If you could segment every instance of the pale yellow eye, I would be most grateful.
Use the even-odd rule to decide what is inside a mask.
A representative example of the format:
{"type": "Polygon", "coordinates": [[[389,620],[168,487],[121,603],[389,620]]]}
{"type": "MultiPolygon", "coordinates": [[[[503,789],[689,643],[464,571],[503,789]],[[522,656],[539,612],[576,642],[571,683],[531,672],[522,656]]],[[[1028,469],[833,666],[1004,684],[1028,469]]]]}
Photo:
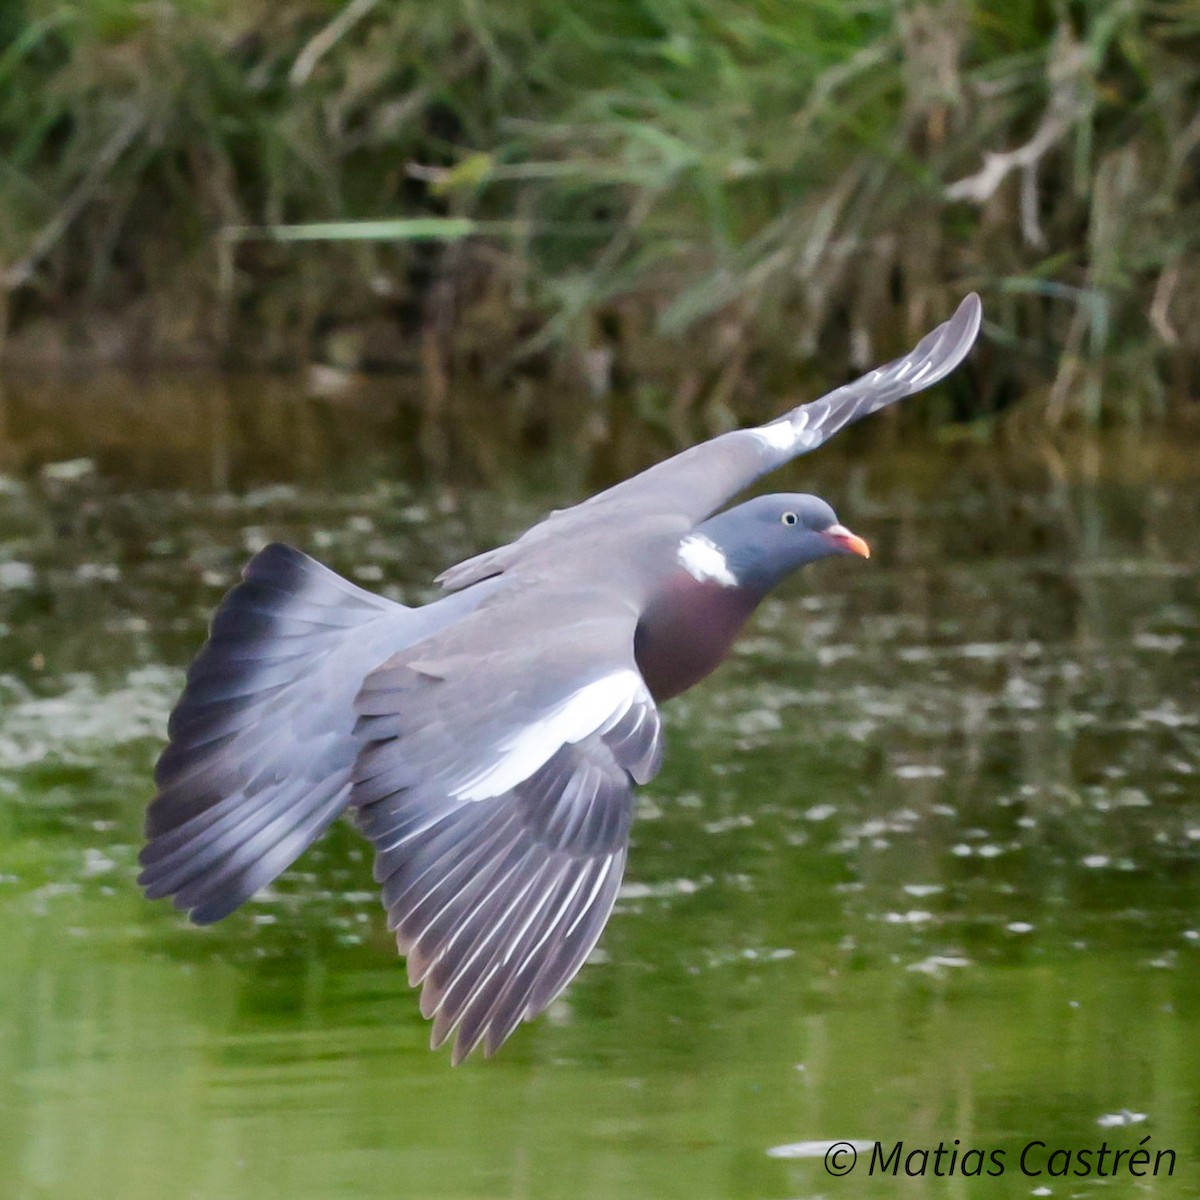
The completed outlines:
{"type": "Polygon", "coordinates": [[[781,520],[784,525],[793,526],[798,523],[798,518],[795,512],[788,511],[783,513],[781,517],[781,520]]]}

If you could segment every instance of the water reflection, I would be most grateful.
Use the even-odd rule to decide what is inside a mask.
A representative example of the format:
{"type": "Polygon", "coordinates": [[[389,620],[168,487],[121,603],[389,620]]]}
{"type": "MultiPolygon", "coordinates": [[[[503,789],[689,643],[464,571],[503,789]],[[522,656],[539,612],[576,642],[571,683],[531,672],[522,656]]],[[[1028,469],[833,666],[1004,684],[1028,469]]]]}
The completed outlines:
{"type": "MultiPolygon", "coordinates": [[[[368,586],[418,600],[440,566],[511,533],[643,451],[541,428],[546,450],[530,454],[530,417],[472,425],[475,450],[440,468],[413,446],[421,414],[397,399],[311,400],[257,382],[128,394],[99,379],[72,396],[6,385],[0,495],[0,969],[0,1149],[14,1196],[727,1196],[893,1194],[895,1180],[829,1179],[818,1158],[768,1152],[836,1138],[981,1145],[1015,1156],[1030,1137],[1071,1146],[1173,1146],[1180,1163],[1169,1194],[1197,1195],[1200,897],[1200,578],[1194,535],[1200,508],[1195,440],[1096,441],[1056,451],[937,441],[883,422],[795,465],[779,483],[823,492],[877,550],[871,564],[825,563],[769,604],[730,665],[671,708],[668,764],[643,797],[628,881],[598,957],[547,1018],[521,1031],[495,1060],[452,1072],[427,1039],[384,929],[362,842],[340,827],[243,915],[205,932],[140,899],[132,883],[142,807],[164,717],[213,605],[249,552],[273,536],[295,541],[368,586]]],[[[1030,1194],[1042,1181],[1010,1173],[987,1184],[925,1178],[913,1194],[1030,1194]]],[[[1081,1178],[1070,1194],[1097,1194],[1103,1183],[1081,1178]]]]}

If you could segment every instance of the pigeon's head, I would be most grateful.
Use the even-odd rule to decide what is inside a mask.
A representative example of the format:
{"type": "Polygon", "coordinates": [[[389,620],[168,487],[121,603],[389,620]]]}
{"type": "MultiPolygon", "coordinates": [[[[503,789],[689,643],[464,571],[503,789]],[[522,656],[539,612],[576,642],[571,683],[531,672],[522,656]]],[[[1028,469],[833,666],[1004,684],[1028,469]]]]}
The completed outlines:
{"type": "Polygon", "coordinates": [[[698,526],[690,536],[713,550],[724,560],[727,583],[763,592],[768,591],[795,569],[830,555],[854,555],[866,558],[871,554],[865,541],[840,524],[834,510],[821,498],[805,494],[774,494],[756,498],[720,513],[698,526]]]}

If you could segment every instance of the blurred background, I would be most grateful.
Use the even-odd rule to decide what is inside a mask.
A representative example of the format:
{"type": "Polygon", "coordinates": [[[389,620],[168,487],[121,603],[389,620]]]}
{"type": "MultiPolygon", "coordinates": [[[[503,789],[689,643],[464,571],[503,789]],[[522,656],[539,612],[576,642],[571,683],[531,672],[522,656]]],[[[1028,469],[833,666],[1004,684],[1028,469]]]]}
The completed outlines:
{"type": "Polygon", "coordinates": [[[1200,1197],[1200,178],[1200,10],[1192,0],[505,0],[80,0],[11,0],[0,6],[0,988],[0,1197],[765,1197],[893,1195],[895,1180],[827,1177],[819,1155],[836,1139],[1004,1151],[1003,1177],[910,1180],[913,1195],[1101,1195],[1112,1180],[1020,1175],[1021,1146],[1174,1150],[1175,1175],[1136,1182],[1147,1193],[1200,1197]],[[670,751],[663,772],[642,794],[627,883],[594,961],[554,1008],[485,1064],[434,1056],[384,925],[363,842],[341,825],[241,913],[203,932],[136,891],[136,849],[167,714],[215,605],[254,549],[281,538],[393,598],[423,603],[436,571],[684,445],[787,409],[905,350],[972,289],[984,297],[985,334],[968,364],[934,391],[860,425],[770,483],[824,495],[875,550],[871,562],[818,565],[772,598],[726,668],[667,709],[670,751]]]}

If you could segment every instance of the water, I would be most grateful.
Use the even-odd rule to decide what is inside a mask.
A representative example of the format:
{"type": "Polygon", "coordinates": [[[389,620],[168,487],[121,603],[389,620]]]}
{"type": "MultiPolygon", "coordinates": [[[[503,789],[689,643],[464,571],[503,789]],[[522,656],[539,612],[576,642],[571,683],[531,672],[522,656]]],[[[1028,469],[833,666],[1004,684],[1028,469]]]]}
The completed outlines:
{"type": "Polygon", "coordinates": [[[28,385],[5,393],[0,529],[0,1196],[33,1197],[765,1197],[892,1195],[901,1184],[869,1174],[872,1141],[924,1174],[912,1195],[1200,1194],[1200,565],[1200,444],[1194,434],[1008,446],[934,439],[915,424],[878,421],[790,468],[777,482],[822,492],[875,548],[873,560],[822,563],[770,601],[729,665],[669,709],[670,749],[663,773],[643,792],[626,889],[594,961],[546,1017],[521,1029],[494,1060],[452,1070],[428,1038],[385,931],[362,842],[339,826],[270,892],[218,927],[197,931],[133,886],[141,816],[167,712],[212,607],[251,551],[274,536],[295,542],[366,585],[418,602],[441,565],[510,534],[643,456],[633,433],[602,454],[571,431],[478,419],[464,438],[422,428],[419,411],[373,397],[309,402],[287,387],[174,380],[137,388],[102,380],[63,393],[28,385]],[[1052,1150],[1138,1149],[1175,1151],[1174,1177],[1138,1180],[1022,1174],[1019,1158],[1047,1173],[1052,1150]],[[860,1144],[858,1167],[844,1179],[826,1174],[822,1155],[840,1139],[860,1144]],[[999,1176],[966,1179],[948,1156],[975,1148],[999,1176]]]}

